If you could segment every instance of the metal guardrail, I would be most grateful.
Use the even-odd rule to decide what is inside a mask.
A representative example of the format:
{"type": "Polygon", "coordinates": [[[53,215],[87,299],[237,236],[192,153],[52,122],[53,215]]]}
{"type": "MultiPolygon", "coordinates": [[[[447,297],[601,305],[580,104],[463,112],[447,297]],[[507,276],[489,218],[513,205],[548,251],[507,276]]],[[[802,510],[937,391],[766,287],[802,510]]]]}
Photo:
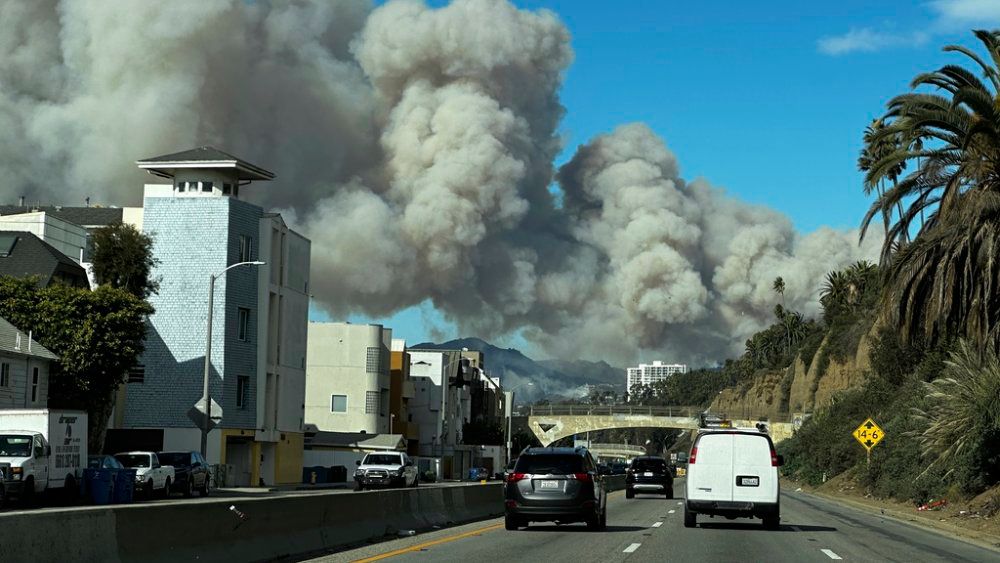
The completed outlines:
{"type": "Polygon", "coordinates": [[[636,415],[680,417],[696,417],[705,409],[695,406],[642,406],[620,405],[544,405],[528,407],[528,416],[553,416],[562,415],[585,416],[636,415]]]}

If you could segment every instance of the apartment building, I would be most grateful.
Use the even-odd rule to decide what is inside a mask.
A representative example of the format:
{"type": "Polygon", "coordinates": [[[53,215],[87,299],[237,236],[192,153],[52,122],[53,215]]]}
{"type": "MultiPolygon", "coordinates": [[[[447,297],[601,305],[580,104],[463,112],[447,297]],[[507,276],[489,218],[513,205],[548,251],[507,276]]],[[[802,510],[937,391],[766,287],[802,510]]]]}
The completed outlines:
{"type": "Polygon", "coordinates": [[[240,191],[274,178],[274,173],[211,147],[204,147],[139,161],[136,165],[167,183],[146,184],[142,213],[131,213],[130,220],[154,237],[153,253],[158,263],[152,274],[160,280],[160,292],[149,299],[156,311],[149,320],[145,353],[138,368],[132,372],[116,407],[115,428],[109,431],[107,449],[199,450],[202,431],[194,408],[204,402],[202,389],[208,313],[213,317],[209,395],[221,408],[220,418],[208,436],[207,461],[227,466],[227,484],[241,486],[300,482],[302,464],[310,257],[310,241],[284,224],[282,218],[240,198],[240,191]],[[213,311],[208,311],[209,277],[215,274],[213,311]],[[229,266],[259,260],[262,265],[229,266]]]}
{"type": "Polygon", "coordinates": [[[639,366],[627,368],[626,373],[626,391],[630,393],[634,385],[650,385],[657,382],[662,381],[677,373],[687,373],[689,367],[684,364],[667,364],[661,361],[655,361],[650,364],[640,364],[639,366]]]}

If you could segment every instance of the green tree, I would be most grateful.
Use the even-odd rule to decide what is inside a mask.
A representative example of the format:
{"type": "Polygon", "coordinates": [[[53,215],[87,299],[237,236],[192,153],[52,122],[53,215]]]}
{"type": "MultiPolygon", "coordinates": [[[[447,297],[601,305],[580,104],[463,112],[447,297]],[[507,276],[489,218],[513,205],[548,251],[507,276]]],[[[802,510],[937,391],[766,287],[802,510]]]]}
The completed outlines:
{"type": "Polygon", "coordinates": [[[35,339],[58,356],[60,360],[53,364],[49,384],[49,407],[86,410],[90,416],[89,443],[92,451],[100,451],[117,388],[124,380],[128,371],[135,366],[143,350],[146,318],[153,310],[145,301],[122,289],[103,286],[94,291],[55,284],[46,288],[36,288],[33,279],[0,278],[0,315],[22,331],[31,331],[35,339]]]}
{"type": "Polygon", "coordinates": [[[866,190],[890,177],[906,163],[919,161],[915,169],[876,199],[862,222],[862,238],[875,215],[888,213],[899,204],[905,209],[890,226],[881,253],[888,281],[883,311],[898,329],[905,344],[921,333],[930,345],[952,332],[969,337],[981,345],[1000,346],[1000,302],[996,298],[1000,276],[1000,213],[1000,74],[1000,32],[974,31],[987,52],[985,60],[969,47],[951,45],[944,51],[961,53],[976,71],[952,63],[934,71],[918,75],[911,83],[912,90],[889,101],[885,124],[872,138],[873,143],[892,138],[911,140],[879,156],[865,173],[866,190]],[[928,216],[914,241],[897,250],[893,242],[912,231],[916,218],[926,211],[928,216]],[[922,88],[935,88],[933,94],[922,88]]]}
{"type": "Polygon", "coordinates": [[[152,255],[153,239],[130,224],[114,223],[97,229],[93,234],[93,243],[94,247],[92,260],[95,276],[99,284],[122,289],[140,298],[145,299],[158,292],[159,284],[152,276],[152,270],[159,263],[152,255]]]}

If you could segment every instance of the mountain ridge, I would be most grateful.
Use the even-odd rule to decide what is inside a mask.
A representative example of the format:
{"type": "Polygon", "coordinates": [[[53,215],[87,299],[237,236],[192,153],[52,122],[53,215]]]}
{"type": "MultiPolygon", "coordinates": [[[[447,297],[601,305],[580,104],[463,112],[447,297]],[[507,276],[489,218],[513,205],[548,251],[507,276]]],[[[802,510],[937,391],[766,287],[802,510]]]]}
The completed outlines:
{"type": "Polygon", "coordinates": [[[586,384],[613,385],[618,392],[624,392],[624,369],[612,366],[603,361],[591,362],[584,360],[534,360],[515,348],[501,348],[479,338],[467,337],[439,343],[425,342],[407,348],[411,350],[460,350],[464,348],[482,352],[486,371],[490,376],[499,378],[502,386],[509,389],[516,388],[515,403],[533,402],[543,399],[580,398],[586,395],[586,384]]]}

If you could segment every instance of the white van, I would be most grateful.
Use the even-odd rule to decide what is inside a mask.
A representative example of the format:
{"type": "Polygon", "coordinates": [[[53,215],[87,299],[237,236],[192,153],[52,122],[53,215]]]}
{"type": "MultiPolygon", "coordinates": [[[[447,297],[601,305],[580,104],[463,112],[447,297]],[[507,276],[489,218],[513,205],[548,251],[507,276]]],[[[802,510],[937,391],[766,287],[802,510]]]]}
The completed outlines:
{"type": "Polygon", "coordinates": [[[765,528],[778,529],[780,519],[778,469],[784,460],[776,454],[773,443],[768,435],[757,430],[703,430],[696,438],[689,455],[687,469],[684,522],[685,527],[695,527],[698,514],[717,515],[732,519],[739,517],[762,519],[765,528]]]}
{"type": "Polygon", "coordinates": [[[31,504],[35,494],[60,489],[68,495],[77,495],[77,484],[86,465],[88,420],[85,412],[42,409],[0,409],[0,506],[7,497],[17,497],[26,504],[31,504]]]}

